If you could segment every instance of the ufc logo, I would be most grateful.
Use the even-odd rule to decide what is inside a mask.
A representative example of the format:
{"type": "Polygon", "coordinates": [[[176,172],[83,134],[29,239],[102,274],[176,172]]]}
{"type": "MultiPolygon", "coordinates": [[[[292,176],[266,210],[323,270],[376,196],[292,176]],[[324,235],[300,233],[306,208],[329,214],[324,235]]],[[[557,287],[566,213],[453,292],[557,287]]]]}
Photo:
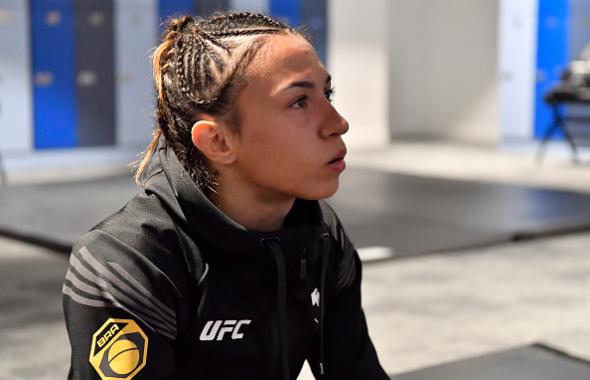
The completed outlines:
{"type": "Polygon", "coordinates": [[[251,322],[251,320],[224,320],[218,320],[214,321],[207,321],[200,335],[200,341],[210,341],[214,340],[221,341],[227,333],[231,333],[231,340],[238,340],[243,338],[244,334],[240,332],[240,328],[244,325],[249,325],[251,322]]]}

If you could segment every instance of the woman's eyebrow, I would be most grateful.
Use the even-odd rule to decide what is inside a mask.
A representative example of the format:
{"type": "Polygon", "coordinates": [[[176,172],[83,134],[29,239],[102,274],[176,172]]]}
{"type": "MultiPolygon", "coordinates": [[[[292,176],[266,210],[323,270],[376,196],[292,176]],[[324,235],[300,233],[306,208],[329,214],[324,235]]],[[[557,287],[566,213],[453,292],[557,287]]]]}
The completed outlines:
{"type": "MultiPolygon", "coordinates": [[[[278,91],[282,92],[293,88],[302,88],[311,89],[315,88],[315,84],[310,81],[304,80],[302,81],[297,81],[289,83],[289,84],[280,90],[278,91]]],[[[328,74],[324,84],[325,85],[329,84],[331,81],[331,76],[328,74]]]]}

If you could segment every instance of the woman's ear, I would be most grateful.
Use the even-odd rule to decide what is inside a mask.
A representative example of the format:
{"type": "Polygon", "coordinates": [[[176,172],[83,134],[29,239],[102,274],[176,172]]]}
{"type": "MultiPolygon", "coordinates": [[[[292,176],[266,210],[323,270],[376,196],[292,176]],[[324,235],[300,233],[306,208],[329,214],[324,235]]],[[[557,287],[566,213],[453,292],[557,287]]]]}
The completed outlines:
{"type": "Polygon", "coordinates": [[[208,120],[200,120],[195,123],[192,128],[191,133],[193,143],[210,161],[221,164],[232,164],[235,160],[235,138],[226,128],[216,121],[208,120]]]}

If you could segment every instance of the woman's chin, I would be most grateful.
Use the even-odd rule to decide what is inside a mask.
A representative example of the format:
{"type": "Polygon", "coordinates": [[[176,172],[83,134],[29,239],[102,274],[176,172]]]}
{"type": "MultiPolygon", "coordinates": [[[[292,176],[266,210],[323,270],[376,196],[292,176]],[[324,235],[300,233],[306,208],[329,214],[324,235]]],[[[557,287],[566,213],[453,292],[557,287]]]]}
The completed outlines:
{"type": "Polygon", "coordinates": [[[337,177],[335,180],[330,181],[330,183],[325,183],[320,186],[315,187],[306,189],[302,194],[298,195],[297,198],[308,200],[319,200],[328,198],[334,195],[337,191],[339,186],[339,181],[337,177]]]}

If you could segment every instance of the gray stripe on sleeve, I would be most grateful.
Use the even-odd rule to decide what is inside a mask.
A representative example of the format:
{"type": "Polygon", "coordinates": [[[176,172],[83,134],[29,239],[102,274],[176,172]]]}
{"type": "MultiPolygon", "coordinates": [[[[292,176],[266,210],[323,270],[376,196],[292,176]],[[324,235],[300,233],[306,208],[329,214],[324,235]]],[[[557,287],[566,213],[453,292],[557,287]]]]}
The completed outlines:
{"type": "Polygon", "coordinates": [[[81,280],[73,273],[71,269],[68,269],[65,278],[67,280],[76,288],[86,293],[96,296],[102,297],[103,293],[101,289],[95,286],[89,284],[81,280]]]}
{"type": "Polygon", "coordinates": [[[144,324],[149,327],[153,330],[167,338],[173,340],[177,337],[174,335],[166,331],[160,330],[155,329],[140,316],[136,314],[129,311],[125,306],[113,299],[113,300],[92,299],[81,295],[77,293],[65,282],[62,289],[63,294],[69,297],[77,303],[87,306],[92,307],[104,308],[107,307],[117,307],[123,310],[127,311],[144,324]]]}
{"type": "Polygon", "coordinates": [[[156,306],[160,307],[163,312],[167,313],[169,317],[173,320],[175,319],[175,312],[152,294],[136,280],[121,266],[117,263],[111,262],[106,263],[116,271],[124,278],[128,281],[149,300],[153,302],[156,306]]]}
{"type": "Polygon", "coordinates": [[[155,319],[153,313],[142,305],[136,302],[114,286],[86,268],[78,258],[72,255],[70,261],[72,267],[84,278],[91,283],[96,285],[101,291],[101,295],[105,298],[110,299],[119,306],[130,313],[139,317],[149,326],[163,335],[176,335],[176,330],[175,325],[171,325],[159,319],[155,319]]]}
{"type": "Polygon", "coordinates": [[[94,299],[88,298],[80,295],[74,292],[74,291],[68,284],[64,283],[62,290],[63,294],[68,296],[76,302],[87,306],[96,307],[109,307],[113,306],[112,302],[108,302],[104,300],[94,299]]]}
{"type": "Polygon", "coordinates": [[[168,326],[175,328],[176,322],[174,312],[169,308],[166,310],[173,315],[168,314],[151,300],[157,298],[147,290],[148,297],[138,293],[137,291],[127,284],[92,256],[86,247],[82,247],[79,252],[81,253],[81,258],[85,261],[104,278],[110,281],[110,283],[114,285],[135,304],[138,306],[142,306],[158,314],[168,326]]]}

